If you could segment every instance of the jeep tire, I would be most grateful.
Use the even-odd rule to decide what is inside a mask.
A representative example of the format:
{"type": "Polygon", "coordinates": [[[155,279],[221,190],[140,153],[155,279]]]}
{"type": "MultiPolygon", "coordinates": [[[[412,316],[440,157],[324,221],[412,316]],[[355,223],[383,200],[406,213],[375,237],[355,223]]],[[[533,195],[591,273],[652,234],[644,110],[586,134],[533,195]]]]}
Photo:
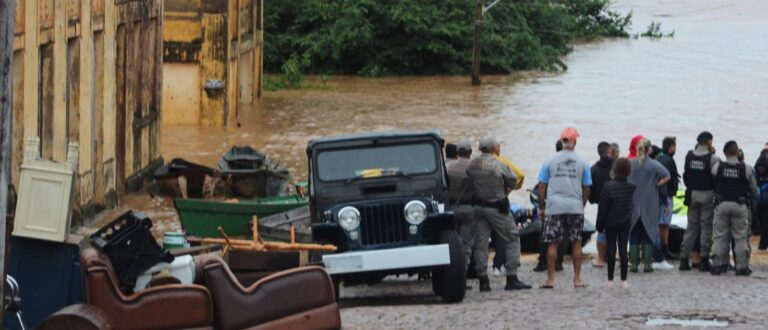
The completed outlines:
{"type": "Polygon", "coordinates": [[[440,244],[448,244],[451,264],[437,268],[433,272],[432,277],[433,291],[440,296],[445,303],[453,303],[460,302],[464,299],[466,291],[466,273],[467,267],[464,258],[462,246],[460,238],[455,230],[445,230],[440,233],[440,244]]]}

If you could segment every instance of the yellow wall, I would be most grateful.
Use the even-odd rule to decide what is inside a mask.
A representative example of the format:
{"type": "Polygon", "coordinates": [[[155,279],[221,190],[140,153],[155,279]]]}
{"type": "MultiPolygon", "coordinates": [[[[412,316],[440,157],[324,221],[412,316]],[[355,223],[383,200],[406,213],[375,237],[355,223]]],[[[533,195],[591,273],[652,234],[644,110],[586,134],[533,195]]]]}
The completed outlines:
{"type": "Polygon", "coordinates": [[[165,108],[163,119],[163,124],[181,125],[188,124],[198,124],[200,120],[200,94],[199,92],[201,84],[198,66],[194,64],[176,63],[165,63],[163,66],[163,104],[165,108]]]}

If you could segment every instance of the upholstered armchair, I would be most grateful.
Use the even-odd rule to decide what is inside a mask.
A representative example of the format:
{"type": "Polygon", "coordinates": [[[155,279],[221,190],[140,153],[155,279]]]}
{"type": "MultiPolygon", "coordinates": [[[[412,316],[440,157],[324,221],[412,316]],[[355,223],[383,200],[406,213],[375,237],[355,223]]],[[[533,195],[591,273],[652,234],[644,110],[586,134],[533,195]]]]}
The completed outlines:
{"type": "Polygon", "coordinates": [[[96,306],[107,315],[112,329],[169,329],[211,327],[214,320],[211,296],[207,288],[199,285],[193,285],[171,284],[148,288],[129,295],[125,294],[120,290],[116,275],[109,260],[95,248],[88,248],[81,253],[81,263],[85,284],[85,300],[87,304],[96,306]]]}
{"type": "Polygon", "coordinates": [[[321,267],[302,267],[276,273],[263,278],[247,287],[241,285],[220,257],[208,255],[201,258],[202,281],[212,294],[215,314],[216,329],[226,330],[237,329],[338,329],[341,325],[339,310],[336,302],[334,286],[328,273],[321,267]]]}

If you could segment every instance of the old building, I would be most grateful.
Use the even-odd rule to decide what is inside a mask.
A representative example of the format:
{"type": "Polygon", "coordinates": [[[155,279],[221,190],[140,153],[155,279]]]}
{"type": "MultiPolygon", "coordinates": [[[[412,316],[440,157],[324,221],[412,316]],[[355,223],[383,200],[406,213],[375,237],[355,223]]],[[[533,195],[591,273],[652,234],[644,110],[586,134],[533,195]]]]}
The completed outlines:
{"type": "Polygon", "coordinates": [[[249,104],[259,97],[261,92],[263,29],[263,0],[165,0],[164,19],[163,111],[163,122],[169,124],[197,124],[207,126],[220,126],[236,124],[241,104],[249,104]]]}
{"type": "Polygon", "coordinates": [[[160,141],[162,98],[163,0],[16,0],[13,70],[13,182],[17,185],[25,140],[33,136],[40,137],[42,158],[65,161],[68,142],[78,142],[80,147],[75,193],[75,217],[87,215],[102,207],[115,205],[120,194],[136,188],[144,174],[155,165],[162,163],[160,141]]]}

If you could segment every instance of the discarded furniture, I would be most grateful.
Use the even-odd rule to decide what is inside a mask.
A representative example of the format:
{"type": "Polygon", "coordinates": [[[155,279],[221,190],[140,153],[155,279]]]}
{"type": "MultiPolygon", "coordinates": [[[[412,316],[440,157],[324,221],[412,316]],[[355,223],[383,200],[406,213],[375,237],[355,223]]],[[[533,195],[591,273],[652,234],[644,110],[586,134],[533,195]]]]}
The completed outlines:
{"type": "Polygon", "coordinates": [[[305,197],[297,195],[260,198],[233,202],[197,199],[174,199],[174,205],[179,215],[181,226],[188,235],[203,237],[219,236],[217,228],[221,226],[226,232],[236,236],[248,234],[252,216],[264,217],[294,209],[308,204],[309,200],[305,197]]]}
{"type": "Polygon", "coordinates": [[[268,276],[247,287],[241,285],[221,258],[210,255],[201,257],[201,266],[204,283],[212,293],[217,327],[222,330],[237,329],[337,329],[341,326],[339,310],[335,297],[335,290],[330,277],[321,267],[312,266],[293,269],[268,276]]]}
{"type": "Polygon", "coordinates": [[[40,330],[108,330],[112,329],[109,317],[100,309],[92,305],[77,304],[68,306],[58,311],[44,320],[37,329],[40,330]]]}
{"type": "Polygon", "coordinates": [[[263,153],[248,146],[234,146],[226,153],[222,157],[218,162],[217,169],[221,173],[223,178],[231,188],[233,194],[246,197],[271,197],[283,195],[285,193],[288,182],[291,178],[290,171],[273,159],[263,153]]]}
{"type": "MultiPolygon", "coordinates": [[[[8,274],[16,279],[22,303],[24,320],[30,330],[35,328],[49,315],[66,306],[83,302],[83,286],[82,271],[80,265],[80,244],[84,237],[76,235],[70,235],[64,243],[20,237],[13,237],[10,242],[11,249],[8,264],[8,274]]],[[[6,329],[21,329],[18,320],[7,312],[5,320],[6,329]]]]}
{"type": "Polygon", "coordinates": [[[194,283],[195,275],[195,264],[192,256],[188,255],[184,255],[175,258],[171,263],[163,262],[157,264],[138,276],[134,290],[134,292],[144,289],[151,283],[155,274],[162,273],[172,277],[180,283],[185,284],[190,284],[194,283]]]}
{"type": "Polygon", "coordinates": [[[120,289],[116,275],[109,260],[95,248],[86,248],[81,255],[81,261],[85,278],[85,300],[87,304],[96,306],[108,316],[114,329],[158,329],[206,327],[213,325],[213,314],[211,297],[207,288],[199,285],[172,284],[154,287],[128,295],[124,294],[120,289]]]}
{"type": "Polygon", "coordinates": [[[224,245],[224,249],[221,255],[226,255],[229,250],[240,249],[244,250],[263,251],[273,250],[280,251],[316,251],[333,252],[337,250],[337,246],[329,245],[305,243],[297,243],[295,237],[295,227],[291,225],[291,239],[289,243],[275,242],[266,242],[260,237],[258,226],[258,217],[254,216],[251,224],[253,240],[231,239],[220,226],[218,229],[223,238],[199,238],[191,237],[187,240],[191,243],[210,244],[219,244],[224,245]]]}
{"type": "Polygon", "coordinates": [[[162,262],[170,263],[174,260],[174,256],[161,249],[151,232],[152,222],[143,212],[128,211],[90,236],[92,245],[104,252],[113,266],[121,288],[128,293],[136,286],[137,277],[152,267],[162,262]]]}
{"type": "Polygon", "coordinates": [[[70,142],[66,163],[60,163],[40,159],[40,139],[35,137],[28,140],[21,169],[21,178],[19,188],[19,199],[17,203],[17,213],[15,219],[14,235],[23,237],[62,242],[66,240],[68,234],[71,214],[71,206],[74,177],[78,159],[78,145],[70,142]]]}
{"type": "Polygon", "coordinates": [[[229,268],[242,285],[247,287],[259,280],[275,273],[307,265],[309,255],[303,251],[260,251],[236,249],[229,250],[227,261],[229,268]]]}

